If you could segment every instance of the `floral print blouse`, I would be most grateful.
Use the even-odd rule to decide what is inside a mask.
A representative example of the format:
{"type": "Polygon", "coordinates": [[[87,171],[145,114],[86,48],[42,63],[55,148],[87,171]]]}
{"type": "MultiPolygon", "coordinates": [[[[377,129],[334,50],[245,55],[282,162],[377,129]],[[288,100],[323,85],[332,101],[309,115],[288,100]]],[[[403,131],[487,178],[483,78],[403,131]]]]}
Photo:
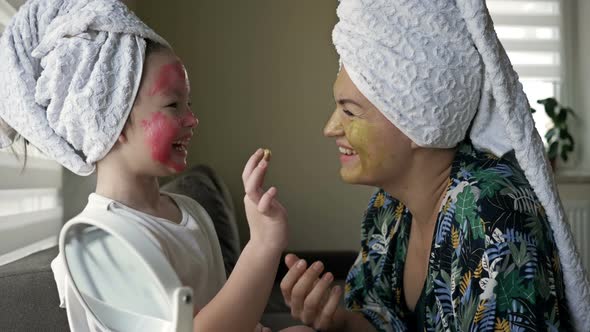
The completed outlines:
{"type": "MultiPolygon", "coordinates": [[[[431,251],[426,282],[416,312],[420,331],[567,331],[572,330],[565,297],[561,267],[551,228],[544,210],[512,153],[500,158],[474,149],[470,143],[464,142],[459,147],[453,164],[446,195],[438,215],[431,251]]],[[[403,274],[412,219],[410,212],[403,204],[380,189],[371,199],[362,224],[361,251],[347,278],[345,301],[348,309],[360,312],[380,331],[407,331],[415,322],[410,321],[415,315],[408,310],[403,295],[403,274]]]]}

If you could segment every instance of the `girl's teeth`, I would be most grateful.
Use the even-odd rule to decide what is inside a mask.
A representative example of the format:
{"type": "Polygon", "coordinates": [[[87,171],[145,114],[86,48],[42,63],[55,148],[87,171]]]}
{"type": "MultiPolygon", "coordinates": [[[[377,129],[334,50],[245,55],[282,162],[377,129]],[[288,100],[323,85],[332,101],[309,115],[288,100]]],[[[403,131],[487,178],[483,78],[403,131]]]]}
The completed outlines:
{"type": "Polygon", "coordinates": [[[186,151],[186,147],[184,145],[180,144],[176,145],[174,145],[173,148],[178,151],[182,152],[186,151]]]}

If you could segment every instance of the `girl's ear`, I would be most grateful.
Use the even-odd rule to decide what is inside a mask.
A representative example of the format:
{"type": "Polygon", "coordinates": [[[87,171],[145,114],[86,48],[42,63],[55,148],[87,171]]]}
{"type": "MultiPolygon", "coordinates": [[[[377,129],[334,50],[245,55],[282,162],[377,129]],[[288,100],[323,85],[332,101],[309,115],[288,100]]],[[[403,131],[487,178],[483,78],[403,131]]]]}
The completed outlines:
{"type": "Polygon", "coordinates": [[[127,119],[125,124],[119,136],[117,141],[121,144],[125,143],[128,141],[127,137],[127,133],[131,124],[131,114],[130,114],[127,119]]]}
{"type": "Polygon", "coordinates": [[[119,135],[118,139],[118,143],[123,144],[127,142],[127,138],[125,132],[125,130],[123,130],[123,132],[119,135]]]}

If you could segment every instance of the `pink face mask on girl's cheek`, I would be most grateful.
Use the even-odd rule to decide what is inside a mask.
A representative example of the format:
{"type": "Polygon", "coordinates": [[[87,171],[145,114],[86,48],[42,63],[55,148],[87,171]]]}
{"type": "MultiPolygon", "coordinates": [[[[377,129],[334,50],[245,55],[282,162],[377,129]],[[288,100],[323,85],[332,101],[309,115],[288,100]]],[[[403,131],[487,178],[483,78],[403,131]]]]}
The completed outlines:
{"type": "Polygon", "coordinates": [[[175,120],[160,112],[152,113],[150,120],[143,120],[141,124],[146,134],[146,143],[151,151],[151,155],[153,160],[161,163],[177,171],[182,171],[186,166],[185,158],[178,158],[184,160],[175,160],[172,158],[173,152],[173,142],[177,139],[180,132],[182,120],[175,120]]]}

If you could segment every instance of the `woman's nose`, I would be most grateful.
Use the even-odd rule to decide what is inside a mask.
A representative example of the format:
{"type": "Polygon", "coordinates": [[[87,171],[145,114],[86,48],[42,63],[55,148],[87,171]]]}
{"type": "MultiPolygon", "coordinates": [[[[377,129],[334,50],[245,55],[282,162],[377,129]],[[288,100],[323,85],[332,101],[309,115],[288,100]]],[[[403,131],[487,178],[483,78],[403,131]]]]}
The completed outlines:
{"type": "Polygon", "coordinates": [[[323,131],[324,136],[329,137],[333,137],[342,136],[343,134],[343,128],[341,123],[340,118],[338,115],[338,111],[334,111],[333,113],[326,124],[323,131]]]}

